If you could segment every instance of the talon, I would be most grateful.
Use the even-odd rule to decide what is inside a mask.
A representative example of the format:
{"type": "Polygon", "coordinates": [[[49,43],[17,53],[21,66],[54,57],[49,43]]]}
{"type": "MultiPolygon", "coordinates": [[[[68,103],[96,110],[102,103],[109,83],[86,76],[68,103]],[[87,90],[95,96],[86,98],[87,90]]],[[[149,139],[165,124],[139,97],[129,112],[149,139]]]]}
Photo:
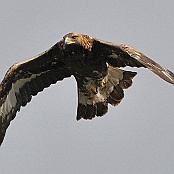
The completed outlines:
{"type": "Polygon", "coordinates": [[[98,92],[97,87],[94,86],[89,89],[95,94],[99,93],[98,92]]]}
{"type": "Polygon", "coordinates": [[[103,79],[103,80],[99,82],[99,86],[102,88],[104,88],[106,85],[106,81],[107,83],[106,78],[103,79]]]}

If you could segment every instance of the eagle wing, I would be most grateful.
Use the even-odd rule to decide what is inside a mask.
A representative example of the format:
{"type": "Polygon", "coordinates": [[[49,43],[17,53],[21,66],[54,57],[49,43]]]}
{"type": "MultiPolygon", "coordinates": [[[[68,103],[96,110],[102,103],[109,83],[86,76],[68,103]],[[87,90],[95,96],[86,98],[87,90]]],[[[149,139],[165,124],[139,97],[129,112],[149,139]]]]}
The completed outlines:
{"type": "Polygon", "coordinates": [[[6,130],[11,122],[15,117],[17,111],[19,111],[21,106],[25,106],[27,103],[31,101],[32,96],[37,95],[37,93],[41,91],[45,88],[50,86],[50,85],[55,83],[60,80],[62,80],[66,77],[70,77],[71,74],[65,65],[61,61],[62,55],[63,57],[61,48],[62,40],[61,42],[56,43],[53,47],[37,56],[21,62],[15,64],[10,67],[5,76],[0,86],[0,145],[1,145],[5,135],[6,130]]]}
{"type": "Polygon", "coordinates": [[[154,73],[164,80],[172,84],[174,84],[174,73],[173,73],[169,70],[161,66],[157,63],[146,56],[134,48],[128,45],[120,44],[116,44],[109,42],[103,41],[98,39],[94,39],[93,44],[93,49],[103,55],[104,57],[109,64],[114,67],[123,67],[127,66],[134,67],[144,67],[149,69],[154,73]]]}

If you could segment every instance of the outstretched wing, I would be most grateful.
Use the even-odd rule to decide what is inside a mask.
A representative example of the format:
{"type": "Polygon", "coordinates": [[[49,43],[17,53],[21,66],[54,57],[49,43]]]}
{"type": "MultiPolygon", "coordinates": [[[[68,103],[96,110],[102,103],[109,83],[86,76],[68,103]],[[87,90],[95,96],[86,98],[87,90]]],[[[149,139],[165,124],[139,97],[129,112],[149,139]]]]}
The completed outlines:
{"type": "Polygon", "coordinates": [[[22,62],[17,63],[10,67],[5,76],[0,86],[0,145],[1,145],[5,135],[6,130],[10,123],[15,117],[17,111],[19,111],[21,106],[25,106],[29,102],[31,101],[32,96],[37,95],[37,93],[41,91],[45,88],[50,86],[50,85],[55,83],[60,80],[62,80],[66,77],[70,77],[71,75],[66,66],[61,62],[62,54],[61,45],[62,41],[60,41],[52,47],[52,48],[37,56],[22,62]]]}
{"type": "Polygon", "coordinates": [[[104,56],[109,64],[114,67],[123,67],[127,66],[136,67],[145,67],[149,69],[164,80],[172,84],[174,84],[174,73],[173,73],[169,70],[161,66],[157,63],[146,56],[132,47],[127,45],[121,44],[119,45],[97,39],[94,39],[93,45],[93,49],[95,50],[104,56]]]}

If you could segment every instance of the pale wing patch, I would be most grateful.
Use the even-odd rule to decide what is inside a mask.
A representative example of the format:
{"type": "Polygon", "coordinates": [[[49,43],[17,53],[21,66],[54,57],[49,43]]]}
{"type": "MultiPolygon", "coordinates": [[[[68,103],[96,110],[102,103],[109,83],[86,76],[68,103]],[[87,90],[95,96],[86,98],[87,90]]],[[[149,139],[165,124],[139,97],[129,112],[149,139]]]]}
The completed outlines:
{"type": "Polygon", "coordinates": [[[11,121],[12,118],[9,118],[13,115],[11,115],[15,110],[15,112],[20,109],[15,107],[17,107],[17,103],[18,101],[17,96],[20,92],[20,90],[27,82],[31,82],[30,81],[38,76],[42,75],[40,74],[34,74],[32,75],[28,78],[18,80],[14,83],[13,83],[11,88],[9,92],[6,97],[5,101],[2,104],[0,108],[0,117],[2,117],[3,121],[7,122],[11,121]]]}

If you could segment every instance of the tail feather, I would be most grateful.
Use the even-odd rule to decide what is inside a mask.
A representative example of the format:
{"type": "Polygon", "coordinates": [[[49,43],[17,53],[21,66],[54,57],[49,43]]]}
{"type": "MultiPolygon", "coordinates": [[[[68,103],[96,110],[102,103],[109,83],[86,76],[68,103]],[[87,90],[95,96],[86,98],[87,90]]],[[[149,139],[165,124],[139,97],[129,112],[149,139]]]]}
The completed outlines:
{"type": "Polygon", "coordinates": [[[97,108],[96,116],[102,116],[106,114],[108,110],[108,103],[106,102],[100,102],[102,103],[98,103],[96,104],[97,108]]]}
{"type": "Polygon", "coordinates": [[[84,117],[84,119],[93,119],[91,118],[95,117],[96,113],[96,105],[94,104],[92,105],[87,105],[86,109],[86,113],[84,117]]]}
{"type": "Polygon", "coordinates": [[[137,72],[125,71],[123,73],[123,78],[120,82],[119,85],[122,89],[126,89],[130,87],[131,86],[133,82],[132,83],[132,79],[136,76],[137,72]]]}
{"type": "Polygon", "coordinates": [[[79,120],[82,118],[84,118],[86,115],[86,106],[80,103],[78,105],[77,111],[77,115],[76,119],[79,120]]]}
{"type": "Polygon", "coordinates": [[[99,95],[99,93],[97,94],[93,94],[92,92],[90,97],[86,95],[78,89],[78,102],[77,115],[76,119],[79,120],[82,118],[87,119],[91,119],[95,117],[96,116],[102,116],[106,114],[108,110],[108,104],[106,96],[99,95]]]}
{"type": "Polygon", "coordinates": [[[134,72],[126,71],[120,69],[111,67],[109,65],[108,69],[108,73],[106,77],[104,78],[105,82],[104,86],[97,85],[96,87],[97,89],[95,94],[94,91],[90,90],[89,86],[91,85],[91,89],[93,88],[95,83],[93,79],[89,80],[87,93],[86,93],[78,87],[78,99],[77,118],[75,119],[79,120],[82,118],[87,119],[91,119],[95,117],[96,116],[102,116],[106,114],[108,110],[108,103],[114,106],[118,105],[122,100],[124,97],[124,89],[128,88],[132,85],[132,81],[133,77],[138,73],[134,72]]]}
{"type": "Polygon", "coordinates": [[[124,92],[122,88],[118,85],[116,85],[113,90],[110,94],[108,98],[108,101],[110,104],[115,106],[119,104],[124,97],[124,92]]]}

